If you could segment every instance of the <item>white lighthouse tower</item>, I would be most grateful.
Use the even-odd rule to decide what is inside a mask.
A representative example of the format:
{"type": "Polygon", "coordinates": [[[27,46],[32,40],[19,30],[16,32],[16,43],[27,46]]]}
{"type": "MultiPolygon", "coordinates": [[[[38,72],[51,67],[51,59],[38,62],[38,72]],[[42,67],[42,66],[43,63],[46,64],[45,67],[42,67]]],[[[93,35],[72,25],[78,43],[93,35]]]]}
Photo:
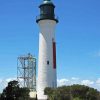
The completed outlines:
{"type": "Polygon", "coordinates": [[[44,90],[46,87],[50,87],[55,88],[57,85],[56,68],[56,46],[55,33],[55,29],[57,22],[58,24],[58,19],[56,19],[54,12],[55,5],[53,4],[51,0],[43,0],[43,3],[39,6],[40,10],[40,14],[36,21],[38,24],[40,29],[39,38],[39,53],[38,68],[38,72],[37,89],[37,96],[38,100],[46,100],[47,98],[48,97],[44,94],[44,90]]]}

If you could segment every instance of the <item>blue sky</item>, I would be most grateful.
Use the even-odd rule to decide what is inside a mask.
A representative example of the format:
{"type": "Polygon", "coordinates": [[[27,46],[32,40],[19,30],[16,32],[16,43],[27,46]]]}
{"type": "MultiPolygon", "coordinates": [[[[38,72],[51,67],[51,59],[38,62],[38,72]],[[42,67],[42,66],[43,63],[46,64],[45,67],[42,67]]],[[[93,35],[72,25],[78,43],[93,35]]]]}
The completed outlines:
{"type": "MultiPolygon", "coordinates": [[[[56,11],[55,9],[56,14],[59,18],[59,22],[57,25],[56,30],[57,52],[57,73],[58,79],[73,79],[73,77],[77,79],[84,80],[90,80],[95,81],[99,79],[100,77],[100,12],[100,0],[53,0],[56,6],[56,11]]],[[[37,24],[36,23],[36,16],[39,15],[39,11],[38,7],[42,0],[0,0],[0,78],[1,80],[16,77],[17,73],[17,57],[21,55],[29,53],[29,52],[36,56],[37,60],[38,58],[38,50],[39,28],[37,24]]]]}

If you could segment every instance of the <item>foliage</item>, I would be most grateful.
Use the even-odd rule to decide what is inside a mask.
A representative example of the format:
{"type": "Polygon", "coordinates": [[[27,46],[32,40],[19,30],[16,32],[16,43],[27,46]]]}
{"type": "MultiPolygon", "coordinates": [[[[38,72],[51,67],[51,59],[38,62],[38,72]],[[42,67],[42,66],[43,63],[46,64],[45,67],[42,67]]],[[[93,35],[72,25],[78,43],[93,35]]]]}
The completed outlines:
{"type": "Polygon", "coordinates": [[[11,81],[7,84],[9,85],[4,89],[2,94],[1,95],[1,99],[0,100],[28,100],[29,96],[29,89],[25,88],[20,88],[19,85],[18,81],[13,80],[15,81],[11,81]]]}
{"type": "Polygon", "coordinates": [[[81,85],[73,85],[71,86],[64,86],[53,89],[51,88],[46,88],[45,90],[45,94],[49,96],[49,100],[100,100],[100,95],[99,91],[98,91],[95,89],[91,88],[87,86],[81,85]]]}

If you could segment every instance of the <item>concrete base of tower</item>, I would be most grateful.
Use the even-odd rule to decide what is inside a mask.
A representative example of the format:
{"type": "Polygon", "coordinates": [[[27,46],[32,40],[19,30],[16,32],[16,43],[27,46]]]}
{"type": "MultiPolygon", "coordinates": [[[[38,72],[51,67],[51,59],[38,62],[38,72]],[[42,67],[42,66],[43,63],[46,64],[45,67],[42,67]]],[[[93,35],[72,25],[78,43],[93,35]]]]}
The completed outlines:
{"type": "Polygon", "coordinates": [[[37,97],[37,92],[31,91],[29,94],[30,98],[32,98],[36,99],[37,97]]]}
{"type": "Polygon", "coordinates": [[[37,94],[37,99],[40,100],[47,100],[48,98],[48,96],[43,94],[37,94]]]}

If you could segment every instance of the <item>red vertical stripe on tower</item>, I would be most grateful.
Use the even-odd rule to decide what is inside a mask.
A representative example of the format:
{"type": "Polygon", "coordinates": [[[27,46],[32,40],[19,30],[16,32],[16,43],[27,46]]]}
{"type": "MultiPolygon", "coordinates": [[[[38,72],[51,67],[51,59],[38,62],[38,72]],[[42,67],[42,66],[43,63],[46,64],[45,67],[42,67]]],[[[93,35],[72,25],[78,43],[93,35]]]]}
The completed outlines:
{"type": "Polygon", "coordinates": [[[53,42],[53,68],[56,69],[56,44],[57,43],[53,42]]]}

